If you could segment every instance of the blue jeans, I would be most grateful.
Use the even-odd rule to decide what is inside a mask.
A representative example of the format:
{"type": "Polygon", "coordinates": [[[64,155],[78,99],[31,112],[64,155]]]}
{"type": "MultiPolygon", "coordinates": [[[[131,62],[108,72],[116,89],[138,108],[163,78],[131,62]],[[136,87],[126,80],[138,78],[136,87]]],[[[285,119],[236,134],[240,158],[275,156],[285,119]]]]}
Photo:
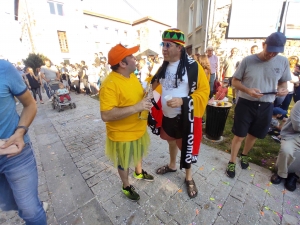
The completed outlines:
{"type": "Polygon", "coordinates": [[[47,84],[48,83],[44,83],[44,88],[49,99],[51,98],[51,96],[49,88],[47,84]]]}
{"type": "Polygon", "coordinates": [[[26,225],[47,225],[46,215],[41,202],[38,196],[38,175],[36,163],[31,143],[27,143],[23,149],[21,153],[16,156],[8,158],[7,156],[0,156],[0,206],[1,210],[5,211],[14,210],[18,210],[19,215],[26,223],[26,225]]]}

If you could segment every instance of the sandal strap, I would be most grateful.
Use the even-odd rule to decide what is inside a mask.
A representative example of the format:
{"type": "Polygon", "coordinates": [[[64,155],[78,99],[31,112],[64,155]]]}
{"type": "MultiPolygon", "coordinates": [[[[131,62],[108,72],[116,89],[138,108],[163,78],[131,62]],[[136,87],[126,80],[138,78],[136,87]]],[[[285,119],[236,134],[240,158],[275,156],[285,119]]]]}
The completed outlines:
{"type": "Polygon", "coordinates": [[[195,183],[193,179],[188,181],[186,179],[185,181],[188,186],[189,185],[194,185],[195,187],[195,183]]]}

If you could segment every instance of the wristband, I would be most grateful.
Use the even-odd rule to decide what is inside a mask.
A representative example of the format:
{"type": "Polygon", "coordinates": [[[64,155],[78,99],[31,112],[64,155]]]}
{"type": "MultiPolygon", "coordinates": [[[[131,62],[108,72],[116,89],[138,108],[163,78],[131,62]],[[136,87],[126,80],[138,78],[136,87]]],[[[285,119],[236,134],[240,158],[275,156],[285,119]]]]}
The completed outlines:
{"type": "Polygon", "coordinates": [[[15,130],[16,131],[18,129],[24,129],[25,131],[24,135],[25,134],[28,132],[29,128],[25,126],[17,126],[15,130]]]}

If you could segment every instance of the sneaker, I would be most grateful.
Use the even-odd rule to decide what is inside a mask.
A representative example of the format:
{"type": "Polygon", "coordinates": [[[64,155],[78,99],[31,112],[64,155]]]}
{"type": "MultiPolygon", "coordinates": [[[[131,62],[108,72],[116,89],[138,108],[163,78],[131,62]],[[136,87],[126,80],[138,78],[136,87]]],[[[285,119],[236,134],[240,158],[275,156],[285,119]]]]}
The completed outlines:
{"type": "Polygon", "coordinates": [[[154,181],[154,177],[146,172],[147,171],[142,170],[142,173],[138,174],[137,175],[135,171],[133,174],[133,177],[136,179],[142,179],[146,181],[154,181]]]}
{"type": "Polygon", "coordinates": [[[46,213],[48,209],[48,205],[50,205],[46,202],[42,202],[43,208],[46,213]]]}
{"type": "Polygon", "coordinates": [[[40,104],[44,104],[44,102],[42,101],[40,101],[40,104]]]}
{"type": "Polygon", "coordinates": [[[226,175],[231,178],[234,178],[235,176],[235,168],[236,164],[231,162],[229,162],[226,170],[226,175]]]}
{"type": "Polygon", "coordinates": [[[52,99],[49,99],[49,102],[52,102],[52,99]]]}
{"type": "Polygon", "coordinates": [[[122,191],[126,196],[127,197],[132,201],[138,201],[140,198],[139,194],[136,191],[135,193],[135,189],[132,185],[128,186],[125,189],[123,186],[122,191]]]}
{"type": "Polygon", "coordinates": [[[247,169],[249,165],[249,157],[246,155],[241,155],[240,159],[241,161],[241,168],[243,169],[247,169]]]}

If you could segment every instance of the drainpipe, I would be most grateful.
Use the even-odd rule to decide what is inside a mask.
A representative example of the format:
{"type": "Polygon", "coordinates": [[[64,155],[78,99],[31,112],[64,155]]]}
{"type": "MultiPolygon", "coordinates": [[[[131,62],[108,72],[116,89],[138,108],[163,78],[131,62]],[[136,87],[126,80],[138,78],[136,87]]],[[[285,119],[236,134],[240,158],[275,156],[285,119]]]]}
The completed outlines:
{"type": "Polygon", "coordinates": [[[204,49],[205,47],[204,51],[204,53],[207,46],[208,33],[209,27],[210,12],[211,0],[208,1],[207,12],[206,23],[205,38],[204,49]]]}

